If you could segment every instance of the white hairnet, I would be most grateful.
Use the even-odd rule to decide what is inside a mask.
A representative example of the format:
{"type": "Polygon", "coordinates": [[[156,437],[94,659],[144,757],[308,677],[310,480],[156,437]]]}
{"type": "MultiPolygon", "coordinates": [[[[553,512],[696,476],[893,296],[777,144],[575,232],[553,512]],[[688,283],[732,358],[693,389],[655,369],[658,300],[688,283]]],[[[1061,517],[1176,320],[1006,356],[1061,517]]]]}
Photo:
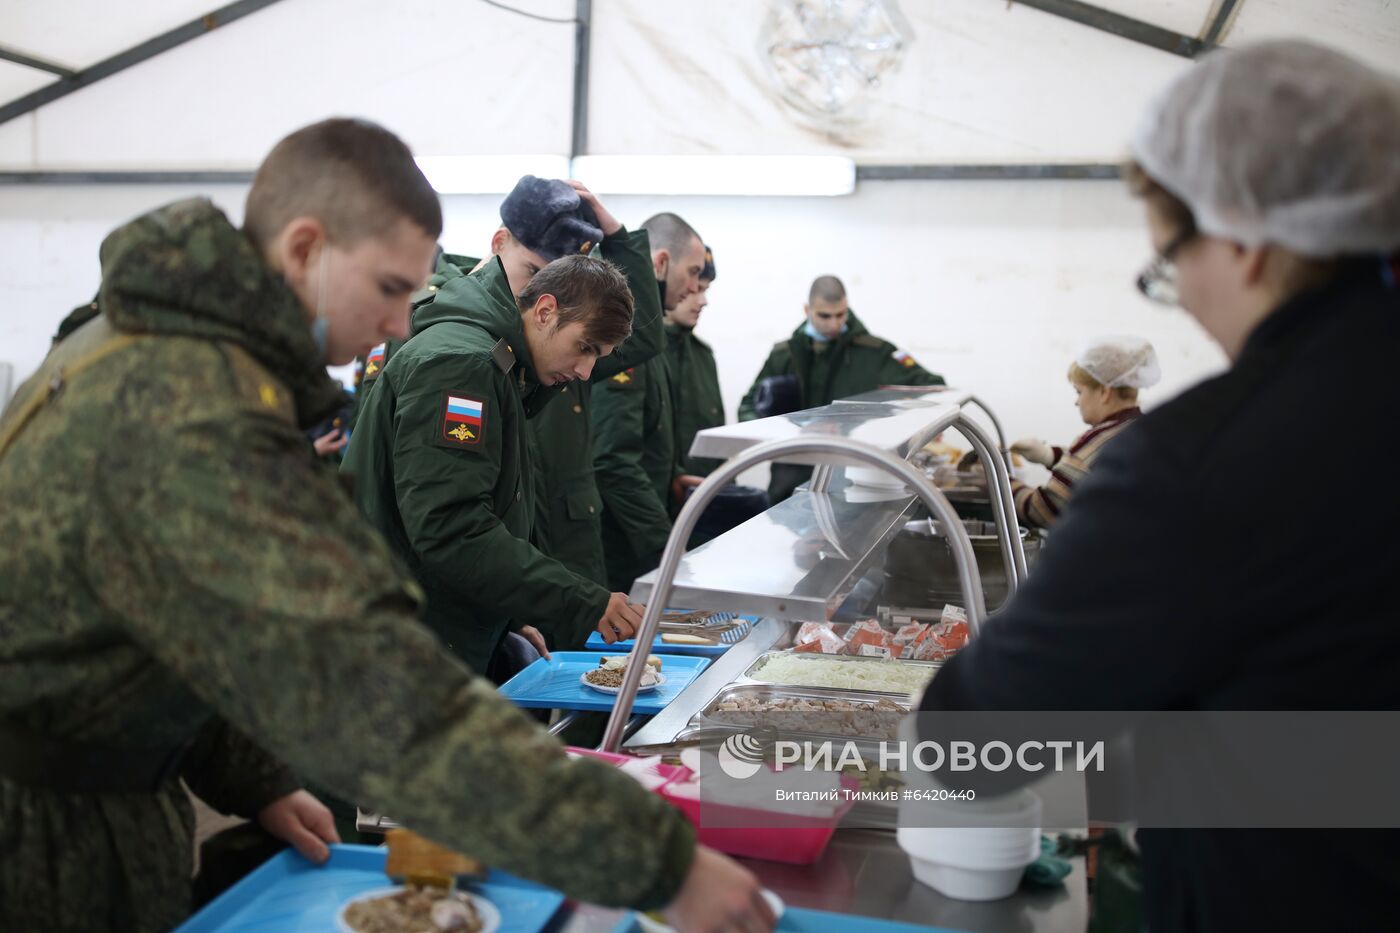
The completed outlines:
{"type": "Polygon", "coordinates": [[[1097,338],[1076,357],[1076,364],[1101,384],[1108,387],[1148,388],[1160,381],[1161,373],[1155,349],[1147,340],[1137,337],[1116,335],[1097,338]]]}
{"type": "Polygon", "coordinates": [[[1132,149],[1146,173],[1191,208],[1200,231],[1254,246],[1271,243],[1311,257],[1390,252],[1400,247],[1400,81],[1335,51],[1303,41],[1285,40],[1212,53],[1172,83],[1149,106],[1135,133],[1132,149]]]}

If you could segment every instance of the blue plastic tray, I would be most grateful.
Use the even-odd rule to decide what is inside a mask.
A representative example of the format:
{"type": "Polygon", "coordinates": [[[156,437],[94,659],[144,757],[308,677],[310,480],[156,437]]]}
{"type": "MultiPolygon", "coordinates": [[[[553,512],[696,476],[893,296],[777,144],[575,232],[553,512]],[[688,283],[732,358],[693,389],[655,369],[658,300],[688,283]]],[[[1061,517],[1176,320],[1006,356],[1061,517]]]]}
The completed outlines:
{"type": "MultiPolygon", "coordinates": [[[[949,928],[927,926],[852,915],[788,907],[780,919],[776,929],[780,933],[967,933],[949,928]]],[[[643,927],[636,921],[636,914],[630,913],[613,929],[612,933],[641,933],[643,927]]]]}
{"type": "MultiPolygon", "coordinates": [[[[384,874],[387,849],[361,845],[331,845],[332,856],[325,866],[315,866],[289,849],[272,858],[179,927],[175,933],[232,933],[237,930],[257,933],[335,933],[336,918],[344,903],[355,896],[393,884],[384,874]]],[[[470,890],[495,904],[502,917],[500,933],[539,933],[564,904],[563,894],[494,870],[485,882],[472,885],[470,890]]]]}
{"type": "MultiPolygon", "coordinates": [[[[734,645],[723,643],[713,646],[699,645],[682,645],[665,643],[661,639],[661,635],[656,635],[653,641],[653,653],[659,654],[716,657],[721,655],[734,645]]],[[[605,642],[600,634],[595,631],[588,638],[585,647],[590,650],[618,653],[630,652],[635,644],[635,639],[623,640],[610,645],[605,642]]],[[[752,624],[758,621],[757,616],[741,616],[752,624]]]]}
{"type": "MultiPolygon", "coordinates": [[[[580,683],[582,674],[597,667],[603,652],[554,652],[550,659],[538,659],[502,686],[499,692],[518,706],[532,708],[602,711],[609,711],[614,707],[615,695],[599,692],[580,683]]],[[[666,683],[656,689],[638,693],[632,712],[650,715],[660,712],[711,663],[709,658],[668,655],[662,661],[666,683]]]]}

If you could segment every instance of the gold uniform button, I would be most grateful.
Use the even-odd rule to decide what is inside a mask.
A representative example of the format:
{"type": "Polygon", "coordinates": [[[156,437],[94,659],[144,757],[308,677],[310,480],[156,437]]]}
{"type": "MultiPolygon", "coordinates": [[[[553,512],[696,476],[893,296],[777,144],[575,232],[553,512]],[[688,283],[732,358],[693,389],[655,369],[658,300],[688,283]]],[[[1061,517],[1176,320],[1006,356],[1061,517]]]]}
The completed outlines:
{"type": "Polygon", "coordinates": [[[426,289],[430,292],[435,292],[440,289],[438,286],[429,284],[426,289]]]}
{"type": "Polygon", "coordinates": [[[581,405],[574,405],[572,410],[576,413],[581,414],[583,410],[581,405]]]}
{"type": "Polygon", "coordinates": [[[590,505],[588,508],[588,512],[593,515],[596,511],[594,506],[590,505]]]}

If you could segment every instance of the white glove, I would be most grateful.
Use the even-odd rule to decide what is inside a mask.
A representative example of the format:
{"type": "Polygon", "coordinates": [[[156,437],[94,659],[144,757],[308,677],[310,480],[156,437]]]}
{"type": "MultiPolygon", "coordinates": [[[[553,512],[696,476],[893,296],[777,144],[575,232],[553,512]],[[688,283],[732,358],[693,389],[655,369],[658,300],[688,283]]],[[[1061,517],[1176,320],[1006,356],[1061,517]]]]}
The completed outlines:
{"type": "Polygon", "coordinates": [[[1020,455],[1030,461],[1048,468],[1053,466],[1054,460],[1053,448],[1044,441],[1032,438],[1027,438],[1012,442],[1011,451],[1020,455]]]}

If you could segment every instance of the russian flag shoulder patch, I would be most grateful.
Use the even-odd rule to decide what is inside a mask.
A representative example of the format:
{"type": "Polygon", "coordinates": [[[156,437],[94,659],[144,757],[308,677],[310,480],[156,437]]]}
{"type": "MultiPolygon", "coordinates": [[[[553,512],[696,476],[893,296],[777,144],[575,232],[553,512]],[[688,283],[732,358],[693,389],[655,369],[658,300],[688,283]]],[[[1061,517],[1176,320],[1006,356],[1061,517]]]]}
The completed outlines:
{"type": "Polygon", "coordinates": [[[467,446],[479,443],[483,433],[484,423],[484,401],[458,391],[449,391],[444,393],[443,414],[440,433],[442,439],[455,446],[467,446]]]}
{"type": "Polygon", "coordinates": [[[385,363],[386,351],[387,347],[385,343],[380,343],[371,349],[365,360],[363,375],[364,380],[371,380],[382,370],[385,363]]]}

